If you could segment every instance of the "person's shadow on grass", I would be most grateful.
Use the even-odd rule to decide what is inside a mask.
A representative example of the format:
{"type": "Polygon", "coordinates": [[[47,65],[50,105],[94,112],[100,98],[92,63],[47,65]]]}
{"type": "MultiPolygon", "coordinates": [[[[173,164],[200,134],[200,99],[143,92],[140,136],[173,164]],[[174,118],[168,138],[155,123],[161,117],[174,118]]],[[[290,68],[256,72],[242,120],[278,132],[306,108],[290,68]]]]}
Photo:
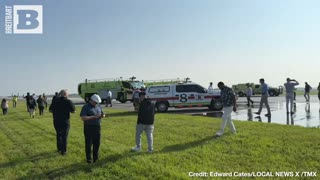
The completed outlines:
{"type": "Polygon", "coordinates": [[[59,155],[55,152],[48,152],[46,153],[42,153],[32,156],[19,159],[5,163],[1,163],[0,165],[0,169],[4,168],[12,168],[17,166],[18,165],[25,163],[34,162],[45,159],[50,159],[50,158],[58,156],[59,155]]]}
{"type": "Polygon", "coordinates": [[[177,144],[169,146],[164,147],[163,149],[158,152],[162,153],[160,152],[165,153],[179,151],[181,151],[198,146],[204,145],[216,140],[219,137],[211,136],[207,136],[206,138],[190,142],[189,142],[182,144],[177,144]]]}

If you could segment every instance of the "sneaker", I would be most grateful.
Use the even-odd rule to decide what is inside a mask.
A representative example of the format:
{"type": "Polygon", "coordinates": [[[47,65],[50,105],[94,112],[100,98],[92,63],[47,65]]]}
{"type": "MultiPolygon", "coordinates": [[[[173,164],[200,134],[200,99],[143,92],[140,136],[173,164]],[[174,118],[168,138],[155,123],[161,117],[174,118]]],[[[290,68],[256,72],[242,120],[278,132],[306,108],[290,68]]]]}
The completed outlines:
{"type": "Polygon", "coordinates": [[[66,152],[61,152],[62,157],[63,156],[66,155],[66,152]]]}
{"type": "Polygon", "coordinates": [[[136,147],[134,147],[130,150],[137,152],[141,151],[141,149],[135,146],[136,147]]]}
{"type": "Polygon", "coordinates": [[[153,150],[148,150],[149,155],[150,154],[153,153],[153,150]]]}
{"type": "Polygon", "coordinates": [[[265,114],[265,116],[270,117],[272,115],[269,113],[267,114],[265,114]]]}
{"type": "Polygon", "coordinates": [[[220,137],[224,134],[218,133],[217,133],[216,132],[215,137],[220,137]]]}
{"type": "Polygon", "coordinates": [[[295,114],[295,112],[291,112],[291,115],[295,114]]]}
{"type": "Polygon", "coordinates": [[[93,163],[92,162],[92,160],[87,160],[86,162],[89,164],[93,163]]]}
{"type": "Polygon", "coordinates": [[[261,114],[258,112],[253,113],[259,115],[261,114]]]}

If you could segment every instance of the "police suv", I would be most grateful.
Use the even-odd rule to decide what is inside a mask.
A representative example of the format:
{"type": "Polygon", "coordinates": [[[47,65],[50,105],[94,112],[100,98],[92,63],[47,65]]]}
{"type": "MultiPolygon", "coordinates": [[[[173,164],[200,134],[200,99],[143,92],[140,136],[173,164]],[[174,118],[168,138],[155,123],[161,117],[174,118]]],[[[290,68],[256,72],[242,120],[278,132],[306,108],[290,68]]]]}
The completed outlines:
{"type": "Polygon", "coordinates": [[[162,85],[158,85],[147,87],[146,91],[146,95],[155,103],[156,108],[158,112],[166,112],[168,109],[168,107],[184,108],[191,107],[207,107],[212,110],[222,110],[222,104],[220,100],[220,90],[216,90],[212,92],[208,92],[205,88],[195,83],[189,82],[172,84],[162,85]]]}

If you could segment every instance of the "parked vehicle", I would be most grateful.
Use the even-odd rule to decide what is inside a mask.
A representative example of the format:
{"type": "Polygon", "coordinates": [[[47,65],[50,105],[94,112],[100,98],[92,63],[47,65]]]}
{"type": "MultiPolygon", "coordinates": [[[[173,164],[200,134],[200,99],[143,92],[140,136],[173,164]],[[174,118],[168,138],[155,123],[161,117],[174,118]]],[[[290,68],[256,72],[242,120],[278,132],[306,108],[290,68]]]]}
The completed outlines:
{"type": "Polygon", "coordinates": [[[189,82],[185,82],[183,83],[177,83],[162,85],[156,85],[147,87],[146,92],[147,95],[155,104],[157,111],[162,112],[166,112],[168,109],[168,107],[185,108],[190,107],[207,107],[212,110],[222,110],[222,104],[220,100],[220,90],[217,90],[212,93],[208,93],[207,89],[195,83],[189,82]]]}
{"type": "MultiPolygon", "coordinates": [[[[242,97],[246,96],[247,84],[249,84],[253,91],[253,95],[261,95],[261,86],[260,84],[248,83],[239,83],[241,84],[233,85],[232,86],[233,91],[234,89],[235,94],[236,94],[241,97],[242,97]]],[[[279,86],[278,88],[270,87],[268,92],[270,96],[278,96],[283,93],[283,86],[279,86]]]]}
{"type": "Polygon", "coordinates": [[[78,86],[78,94],[86,101],[88,101],[93,94],[97,94],[101,97],[102,101],[106,101],[107,97],[107,90],[111,90],[114,99],[118,100],[122,103],[133,100],[132,99],[132,93],[134,89],[146,88],[145,87],[145,86],[142,82],[135,80],[136,78],[135,77],[131,77],[131,78],[127,80],[123,80],[122,78],[116,79],[112,79],[92,80],[88,80],[86,79],[84,83],[80,83],[78,86]]]}

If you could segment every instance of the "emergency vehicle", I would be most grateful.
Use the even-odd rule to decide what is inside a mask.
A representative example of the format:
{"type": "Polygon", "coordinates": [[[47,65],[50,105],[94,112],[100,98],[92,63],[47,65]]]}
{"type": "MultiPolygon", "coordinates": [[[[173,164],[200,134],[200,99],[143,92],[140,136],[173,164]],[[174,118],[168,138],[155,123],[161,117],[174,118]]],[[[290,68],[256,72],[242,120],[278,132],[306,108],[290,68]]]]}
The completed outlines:
{"type": "MultiPolygon", "coordinates": [[[[236,94],[241,97],[242,97],[246,96],[247,86],[247,84],[252,88],[253,95],[261,95],[261,85],[259,84],[249,83],[240,83],[241,84],[233,85],[232,86],[233,91],[234,89],[235,94],[236,94]]],[[[269,88],[268,92],[270,96],[278,96],[283,93],[283,86],[279,86],[278,88],[270,87],[269,88]]]]}
{"type": "Polygon", "coordinates": [[[112,92],[113,98],[123,103],[127,102],[132,100],[132,94],[134,89],[146,88],[145,87],[145,86],[141,81],[137,81],[135,77],[132,77],[127,80],[126,80],[122,78],[94,80],[88,80],[86,79],[84,83],[80,83],[78,86],[78,93],[84,100],[88,102],[90,98],[93,94],[98,94],[101,98],[102,102],[107,100],[107,90],[109,90],[112,92]]]}
{"type": "Polygon", "coordinates": [[[222,104],[220,100],[220,90],[216,90],[210,93],[203,87],[198,84],[194,83],[188,81],[188,82],[163,85],[156,85],[147,87],[146,92],[147,97],[151,99],[155,104],[156,108],[158,112],[166,112],[168,109],[168,107],[182,108],[193,107],[207,107],[212,110],[222,110],[222,104]]]}

